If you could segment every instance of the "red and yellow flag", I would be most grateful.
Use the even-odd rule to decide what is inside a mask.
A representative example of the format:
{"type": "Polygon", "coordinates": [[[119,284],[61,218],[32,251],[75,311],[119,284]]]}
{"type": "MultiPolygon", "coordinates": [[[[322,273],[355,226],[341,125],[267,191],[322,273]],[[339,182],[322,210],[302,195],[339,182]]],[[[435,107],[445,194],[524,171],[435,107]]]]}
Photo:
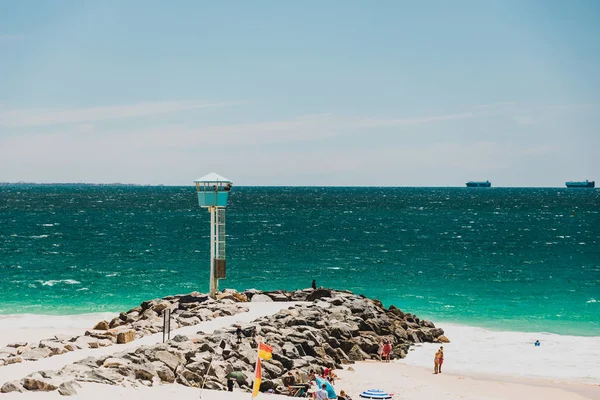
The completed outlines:
{"type": "Polygon", "coordinates": [[[260,358],[257,360],[256,369],[256,373],[253,388],[252,398],[256,397],[257,396],[259,392],[262,375],[261,365],[260,358]]]}
{"type": "Polygon", "coordinates": [[[270,360],[272,357],[273,347],[267,345],[261,342],[259,345],[258,355],[260,359],[270,360]]]}

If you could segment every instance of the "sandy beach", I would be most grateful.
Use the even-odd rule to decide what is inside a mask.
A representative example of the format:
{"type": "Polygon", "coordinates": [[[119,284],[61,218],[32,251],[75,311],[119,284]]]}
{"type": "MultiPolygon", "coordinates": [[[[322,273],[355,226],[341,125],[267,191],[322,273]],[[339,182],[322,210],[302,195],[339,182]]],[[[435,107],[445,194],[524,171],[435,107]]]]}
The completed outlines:
{"type": "MultiPolygon", "coordinates": [[[[359,399],[359,393],[368,388],[379,388],[394,394],[394,399],[428,400],[433,399],[464,400],[530,400],[534,399],[557,400],[600,400],[600,387],[580,384],[558,384],[548,380],[523,379],[504,377],[480,377],[450,374],[435,375],[423,368],[397,363],[360,362],[351,366],[354,371],[338,371],[340,377],[335,386],[338,391],[342,389],[351,395],[354,400],[359,399]]],[[[215,399],[234,400],[250,399],[250,394],[236,390],[232,393],[220,391],[200,390],[175,384],[136,388],[93,384],[83,384],[75,398],[94,400],[102,400],[108,398],[158,400],[166,398],[211,400],[215,399]]],[[[54,399],[63,398],[57,391],[46,393],[41,392],[13,393],[2,395],[5,399],[54,399]]],[[[282,399],[288,397],[272,394],[260,393],[257,399],[282,399]]]]}
{"type": "MultiPolygon", "coordinates": [[[[394,399],[410,399],[423,400],[439,398],[468,400],[472,399],[509,400],[534,399],[569,400],[600,399],[600,385],[596,382],[585,382],[569,378],[566,374],[564,378],[525,376],[504,369],[505,374],[488,372],[483,368],[478,372],[466,367],[467,363],[457,355],[466,351],[459,338],[455,343],[446,344],[448,355],[456,353],[454,362],[446,362],[444,374],[434,375],[425,362],[437,344],[424,344],[416,346],[405,359],[387,363],[368,361],[348,365],[337,371],[339,378],[335,385],[336,391],[344,390],[355,399],[365,389],[382,389],[395,394],[394,399]]],[[[166,397],[175,397],[179,399],[248,399],[250,394],[237,390],[232,393],[220,391],[200,390],[176,384],[162,384],[151,387],[127,387],[83,383],[75,397],[95,400],[109,397],[119,399],[162,399],[166,397]]],[[[99,349],[81,350],[41,360],[6,366],[0,369],[0,384],[21,378],[30,373],[41,370],[54,370],[89,356],[114,353],[148,344],[159,343],[163,334],[157,334],[137,340],[126,345],[117,345],[99,349]]],[[[46,338],[51,331],[55,334],[72,333],[89,325],[98,315],[90,314],[73,323],[77,318],[58,317],[57,327],[53,328],[49,318],[42,329],[26,319],[13,319],[13,323],[0,325],[0,336],[3,342],[15,341],[23,337],[39,339],[46,338]],[[20,320],[20,326],[14,322],[20,320]]],[[[239,322],[247,322],[266,315],[271,315],[296,303],[248,303],[249,312],[221,318],[176,330],[172,333],[190,334],[199,330],[207,332],[239,322]]],[[[57,392],[4,393],[4,398],[39,399],[63,397],[57,392]]],[[[284,396],[261,393],[258,398],[279,398],[284,396]]],[[[476,345],[472,351],[479,351],[476,345]]],[[[477,338],[468,338],[474,342],[477,338]]],[[[489,331],[485,336],[489,338],[489,331]]]]}

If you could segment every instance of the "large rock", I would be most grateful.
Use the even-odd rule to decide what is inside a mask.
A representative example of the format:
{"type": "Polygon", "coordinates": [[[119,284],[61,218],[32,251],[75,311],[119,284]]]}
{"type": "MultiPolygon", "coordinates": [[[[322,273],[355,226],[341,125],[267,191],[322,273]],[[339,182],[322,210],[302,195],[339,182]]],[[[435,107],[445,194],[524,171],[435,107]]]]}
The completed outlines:
{"type": "Polygon", "coordinates": [[[74,381],[67,381],[69,382],[64,382],[59,385],[58,390],[59,393],[64,396],[72,396],[77,394],[76,387],[78,388],[82,387],[79,384],[74,381]]]}
{"type": "Polygon", "coordinates": [[[178,353],[173,353],[166,351],[157,351],[149,356],[152,361],[159,361],[167,365],[170,369],[174,371],[184,360],[182,356],[178,353]]]}
{"type": "Polygon", "coordinates": [[[25,392],[25,389],[22,384],[18,381],[9,381],[11,382],[6,382],[0,389],[0,393],[21,392],[25,392]]]}
{"type": "Polygon", "coordinates": [[[56,380],[49,378],[45,377],[40,373],[37,372],[30,375],[23,379],[22,383],[24,388],[28,390],[35,391],[52,391],[58,388],[59,384],[56,380]]]}
{"type": "Polygon", "coordinates": [[[370,358],[369,355],[362,350],[359,345],[354,345],[351,349],[347,354],[349,359],[353,361],[363,361],[370,358]]]}
{"type": "Polygon", "coordinates": [[[446,336],[442,335],[435,339],[435,342],[442,343],[450,343],[450,341],[446,336]]]}
{"type": "Polygon", "coordinates": [[[157,376],[156,368],[155,368],[153,364],[142,364],[144,365],[135,366],[133,369],[135,376],[136,379],[151,381],[153,381],[155,376],[157,376]]]}
{"type": "Polygon", "coordinates": [[[273,302],[273,301],[269,296],[262,294],[256,294],[252,296],[251,301],[252,302],[273,302]]]}
{"type": "Polygon", "coordinates": [[[135,340],[136,335],[136,331],[132,329],[128,329],[126,330],[122,330],[118,332],[116,336],[117,344],[123,344],[128,343],[134,340],[135,340]]]}
{"type": "Polygon", "coordinates": [[[162,382],[171,383],[175,382],[175,377],[176,379],[174,372],[169,367],[164,364],[160,362],[154,362],[153,365],[155,366],[156,372],[158,376],[162,382]]]}
{"type": "Polygon", "coordinates": [[[325,289],[316,289],[309,294],[307,298],[307,301],[311,302],[322,298],[328,298],[332,297],[332,295],[331,290],[325,289]]]}
{"type": "Polygon", "coordinates": [[[48,348],[42,347],[37,347],[37,348],[26,350],[26,351],[22,353],[21,357],[26,360],[37,360],[42,359],[48,357],[52,354],[52,350],[48,348]]]}
{"type": "Polygon", "coordinates": [[[115,385],[121,383],[126,377],[115,369],[111,368],[100,367],[89,371],[84,374],[84,380],[90,382],[115,385]]]}
{"type": "Polygon", "coordinates": [[[13,356],[15,357],[10,357],[6,358],[3,360],[5,365],[8,365],[17,363],[21,363],[23,360],[21,356],[13,356]]]}
{"type": "Polygon", "coordinates": [[[102,330],[106,331],[106,330],[110,329],[110,324],[106,321],[103,320],[103,321],[98,322],[93,328],[93,330],[102,330]]]}
{"type": "Polygon", "coordinates": [[[103,366],[107,368],[121,368],[129,366],[132,363],[129,360],[115,357],[110,357],[106,359],[105,359],[103,363],[103,366]]]}
{"type": "Polygon", "coordinates": [[[196,292],[194,292],[189,295],[185,295],[180,297],[179,300],[179,304],[192,303],[202,303],[208,300],[209,300],[209,296],[205,295],[202,295],[196,292]]]}
{"type": "MultiPolygon", "coordinates": [[[[56,355],[63,354],[69,351],[70,351],[67,347],[68,345],[55,341],[45,340],[41,340],[39,346],[41,348],[45,348],[50,349],[51,353],[50,355],[56,355]]],[[[72,350],[74,348],[70,346],[69,346],[72,350]]]]}

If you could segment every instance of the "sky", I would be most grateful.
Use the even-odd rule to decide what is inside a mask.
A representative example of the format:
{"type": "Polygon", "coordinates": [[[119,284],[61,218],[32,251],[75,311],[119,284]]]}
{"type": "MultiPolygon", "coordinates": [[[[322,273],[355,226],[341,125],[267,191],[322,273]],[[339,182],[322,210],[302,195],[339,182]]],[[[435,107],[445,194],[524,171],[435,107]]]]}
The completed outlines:
{"type": "Polygon", "coordinates": [[[137,1],[28,0],[0,3],[0,181],[122,183],[186,185],[213,170],[239,185],[432,186],[463,186],[467,180],[490,180],[494,186],[531,186],[562,187],[566,180],[600,180],[600,2],[593,0],[353,1],[137,1]]]}

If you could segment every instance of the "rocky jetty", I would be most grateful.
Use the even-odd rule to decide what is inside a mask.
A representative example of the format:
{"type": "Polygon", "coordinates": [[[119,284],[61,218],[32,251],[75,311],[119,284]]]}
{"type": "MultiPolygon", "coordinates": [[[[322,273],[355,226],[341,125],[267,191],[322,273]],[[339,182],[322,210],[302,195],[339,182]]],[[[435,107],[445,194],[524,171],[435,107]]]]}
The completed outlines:
{"type": "Polygon", "coordinates": [[[172,312],[171,317],[171,329],[192,325],[219,317],[226,316],[249,311],[241,303],[248,299],[239,294],[235,297],[226,293],[220,294],[221,300],[215,300],[206,295],[196,292],[187,295],[173,296],[143,302],[140,306],[119,314],[109,321],[100,321],[92,329],[88,330],[84,334],[75,336],[56,336],[33,343],[20,342],[10,344],[6,347],[0,349],[0,366],[19,363],[24,360],[33,361],[81,349],[104,347],[119,344],[127,343],[139,338],[156,333],[162,332],[164,311],[169,308],[172,312]]]}
{"type": "MultiPolygon", "coordinates": [[[[393,306],[386,309],[380,302],[350,292],[324,289],[292,291],[261,292],[253,289],[242,293],[227,291],[219,294],[219,300],[207,300],[200,302],[181,303],[181,295],[177,309],[183,304],[198,303],[193,309],[205,307],[210,304],[218,304],[229,312],[236,310],[234,302],[294,301],[301,302],[276,314],[258,319],[241,327],[244,337],[241,344],[236,343],[234,326],[207,334],[201,332],[186,337],[179,335],[167,342],[151,346],[142,346],[132,351],[99,357],[91,357],[56,371],[44,371],[32,374],[19,381],[6,383],[0,390],[4,392],[30,390],[62,390],[67,394],[74,392],[77,382],[94,382],[115,385],[143,385],[150,386],[162,383],[177,383],[192,387],[225,390],[227,373],[234,371],[243,371],[250,380],[240,385],[249,389],[256,359],[256,345],[251,335],[256,331],[264,342],[273,347],[273,358],[262,363],[263,377],[261,391],[272,389],[279,393],[286,393],[282,378],[289,370],[305,377],[309,370],[324,367],[337,368],[359,361],[378,358],[377,350],[380,340],[388,339],[393,347],[392,359],[405,357],[411,345],[422,342],[447,342],[443,329],[435,327],[432,322],[420,319],[393,306]]],[[[163,300],[151,302],[132,312],[142,314],[147,310],[155,310],[163,300]]]]}

